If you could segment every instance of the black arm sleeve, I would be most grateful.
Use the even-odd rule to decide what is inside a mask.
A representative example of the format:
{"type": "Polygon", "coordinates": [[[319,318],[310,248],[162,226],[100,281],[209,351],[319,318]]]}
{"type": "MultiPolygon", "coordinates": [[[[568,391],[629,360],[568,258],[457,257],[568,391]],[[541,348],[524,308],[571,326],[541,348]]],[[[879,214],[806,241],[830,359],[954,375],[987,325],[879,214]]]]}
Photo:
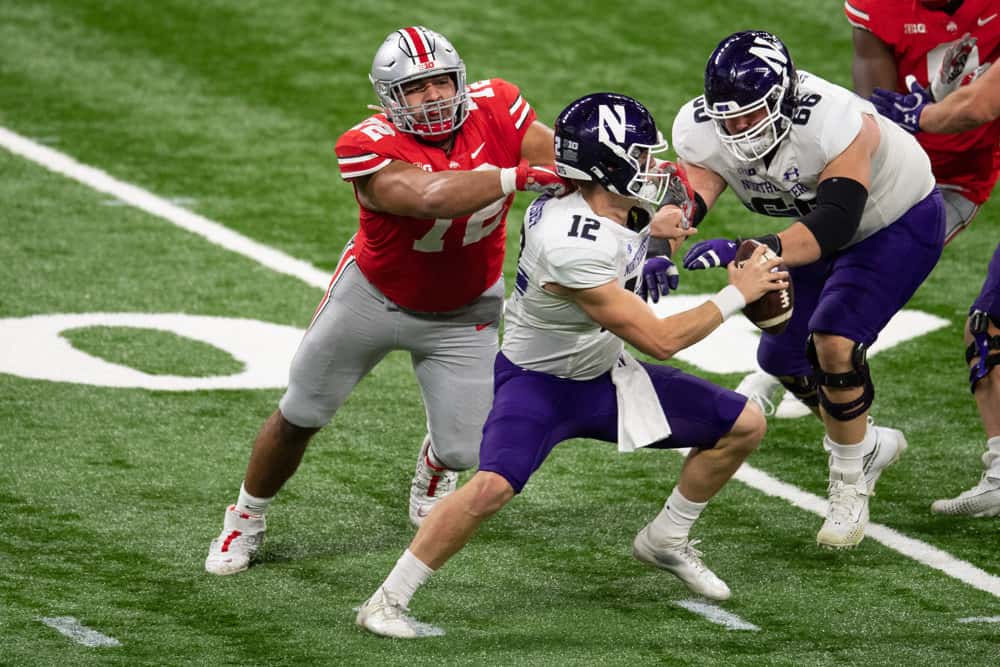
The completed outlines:
{"type": "Polygon", "coordinates": [[[867,189],[858,181],[848,178],[835,178],[824,179],[817,187],[816,208],[800,219],[815,237],[824,258],[834,254],[850,241],[859,227],[868,195],[867,189]]]}
{"type": "Polygon", "coordinates": [[[699,193],[695,190],[694,197],[694,210],[692,222],[693,227],[697,227],[707,214],[708,210],[707,204],[699,193]]]}

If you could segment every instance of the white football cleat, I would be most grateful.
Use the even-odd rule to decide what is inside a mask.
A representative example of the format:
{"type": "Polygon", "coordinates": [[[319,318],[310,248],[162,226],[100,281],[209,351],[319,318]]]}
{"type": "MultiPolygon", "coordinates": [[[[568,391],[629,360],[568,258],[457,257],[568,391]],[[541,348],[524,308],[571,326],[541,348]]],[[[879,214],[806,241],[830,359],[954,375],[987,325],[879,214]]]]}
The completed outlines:
{"type": "Polygon", "coordinates": [[[266,524],[265,517],[238,511],[234,505],[230,505],[226,511],[223,529],[219,537],[212,541],[205,563],[205,570],[209,573],[219,575],[229,575],[246,570],[264,542],[266,524]]]}
{"type": "Polygon", "coordinates": [[[417,621],[408,614],[408,609],[400,604],[386,591],[380,587],[358,610],[356,621],[357,625],[377,635],[393,638],[408,639],[436,636],[441,636],[445,634],[442,629],[417,621]]]}
{"type": "Polygon", "coordinates": [[[848,475],[835,468],[831,468],[830,473],[828,509],[825,520],[817,536],[817,543],[821,546],[834,549],[851,549],[862,541],[869,516],[868,502],[869,498],[868,487],[863,474],[848,475]]]}
{"type": "Polygon", "coordinates": [[[1000,516],[1000,470],[987,470],[982,475],[981,479],[974,487],[961,493],[956,498],[935,500],[931,506],[931,511],[936,514],[953,515],[963,515],[973,517],[989,517],[1000,516]]]}
{"type": "Polygon", "coordinates": [[[637,559],[658,568],[666,570],[678,577],[692,592],[713,600],[723,601],[731,598],[731,592],[728,586],[704,564],[700,557],[702,553],[693,547],[701,540],[684,540],[674,544],[654,545],[648,534],[648,524],[636,536],[633,543],[633,556],[637,559]]]}
{"type": "Polygon", "coordinates": [[[796,397],[794,393],[786,390],[782,398],[775,411],[775,417],[781,419],[795,419],[814,414],[812,410],[804,403],[796,397]]]}
{"type": "Polygon", "coordinates": [[[762,371],[756,371],[744,377],[737,386],[734,391],[747,397],[758,405],[765,416],[770,416],[775,414],[776,409],[773,401],[778,390],[782,388],[781,382],[774,376],[762,371]]]}
{"type": "Polygon", "coordinates": [[[875,444],[871,452],[863,457],[863,468],[869,495],[875,495],[875,486],[883,470],[897,461],[906,450],[908,446],[905,436],[900,430],[886,427],[874,426],[869,416],[869,424],[875,431],[875,444]]]}
{"type": "Polygon", "coordinates": [[[431,463],[428,454],[431,442],[428,434],[423,441],[416,465],[415,474],[411,486],[409,509],[409,517],[412,524],[418,528],[437,502],[455,490],[457,485],[458,473],[442,466],[437,466],[431,463]]]}

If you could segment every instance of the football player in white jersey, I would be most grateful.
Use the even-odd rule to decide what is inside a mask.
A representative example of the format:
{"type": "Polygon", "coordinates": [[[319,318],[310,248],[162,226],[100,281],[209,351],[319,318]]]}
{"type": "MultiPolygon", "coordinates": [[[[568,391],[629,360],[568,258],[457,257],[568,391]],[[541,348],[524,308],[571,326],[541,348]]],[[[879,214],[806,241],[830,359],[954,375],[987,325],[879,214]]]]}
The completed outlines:
{"type": "Polygon", "coordinates": [[[687,534],[704,507],[760,442],[766,427],[765,419],[743,396],[666,365],[639,363],[624,351],[624,340],[657,359],[665,359],[706,336],[746,303],[787,285],[787,272],[776,270],[777,260],[730,269],[730,285],[696,308],[660,320],[635,292],[644,267],[652,206],[659,204],[677,176],[673,166],[655,159],[667,146],[647,109],[634,99],[611,93],[596,93],[572,102],[555,122],[555,149],[558,174],[575,182],[580,190],[560,198],[542,195],[526,212],[514,291],[505,314],[505,336],[494,366],[494,403],[483,431],[479,470],[468,483],[438,503],[383,584],[360,608],[356,622],[373,633],[408,639],[442,632],[410,618],[407,607],[417,587],[464,546],[480,524],[517,495],[557,443],[582,436],[617,443],[620,449],[692,447],[678,481],[660,514],[641,530],[633,541],[635,558],[673,573],[698,594],[722,601],[730,596],[730,588],[704,565],[687,534]]]}
{"type": "MultiPolygon", "coordinates": [[[[705,94],[684,105],[672,126],[674,146],[697,194],[695,221],[701,220],[727,186],[750,211],[765,215],[791,218],[792,223],[779,233],[758,237],[780,255],[790,269],[796,297],[794,315],[782,335],[762,334],[757,362],[820,415],[825,427],[824,447],[830,452],[829,506],[816,541],[827,548],[851,548],[861,542],[868,519],[868,500],[883,469],[896,460],[908,444],[900,431],[874,425],[868,415],[875,393],[865,353],[892,316],[904,306],[936,264],[944,242],[944,209],[927,157],[913,137],[876,112],[871,103],[838,86],[805,72],[796,72],[785,45],[775,36],[764,31],[743,31],[724,38],[710,57],[705,74],[705,94]]],[[[685,254],[684,268],[697,269],[728,265],[734,258],[738,242],[726,238],[698,242],[685,254]]]]}

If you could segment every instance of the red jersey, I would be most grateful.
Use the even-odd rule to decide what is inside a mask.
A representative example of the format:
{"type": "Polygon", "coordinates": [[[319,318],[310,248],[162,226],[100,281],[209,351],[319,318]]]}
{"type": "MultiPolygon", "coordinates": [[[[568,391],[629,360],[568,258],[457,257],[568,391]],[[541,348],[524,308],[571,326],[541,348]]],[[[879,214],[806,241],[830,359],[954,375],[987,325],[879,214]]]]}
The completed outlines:
{"type": "MultiPolygon", "coordinates": [[[[1000,4],[994,0],[966,0],[953,15],[928,9],[916,0],[845,0],[845,12],[851,24],[872,33],[892,49],[896,62],[898,75],[897,90],[906,91],[904,78],[912,73],[925,88],[940,68],[946,48],[967,33],[977,38],[977,44],[969,57],[972,66],[1000,60],[1000,4]]],[[[939,183],[961,187],[968,198],[979,205],[985,202],[1000,174],[1000,118],[992,122],[966,132],[955,134],[918,133],[916,137],[931,159],[933,171],[939,183]]]]}
{"type": "MultiPolygon", "coordinates": [[[[355,238],[355,261],[367,279],[395,303],[407,309],[424,312],[446,312],[470,303],[498,280],[502,272],[506,237],[505,220],[513,199],[513,193],[472,214],[452,219],[418,219],[371,211],[360,203],[360,228],[355,238]]],[[[450,152],[419,142],[415,136],[399,131],[379,112],[340,136],[335,148],[342,177],[347,181],[377,172],[395,160],[409,162],[429,172],[514,167],[520,162],[522,140],[537,115],[512,83],[495,78],[468,85],[470,114],[457,132],[450,152]]]]}

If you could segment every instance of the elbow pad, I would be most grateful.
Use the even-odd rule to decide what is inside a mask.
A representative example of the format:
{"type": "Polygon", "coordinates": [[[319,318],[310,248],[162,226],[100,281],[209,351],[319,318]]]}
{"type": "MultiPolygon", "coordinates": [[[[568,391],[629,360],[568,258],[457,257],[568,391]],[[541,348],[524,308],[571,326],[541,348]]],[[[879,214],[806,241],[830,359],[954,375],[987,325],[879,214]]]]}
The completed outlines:
{"type": "Polygon", "coordinates": [[[800,219],[815,237],[821,251],[821,257],[828,257],[844,247],[853,237],[859,227],[868,195],[867,189],[858,181],[844,177],[824,179],[817,187],[816,208],[800,219]]]}

